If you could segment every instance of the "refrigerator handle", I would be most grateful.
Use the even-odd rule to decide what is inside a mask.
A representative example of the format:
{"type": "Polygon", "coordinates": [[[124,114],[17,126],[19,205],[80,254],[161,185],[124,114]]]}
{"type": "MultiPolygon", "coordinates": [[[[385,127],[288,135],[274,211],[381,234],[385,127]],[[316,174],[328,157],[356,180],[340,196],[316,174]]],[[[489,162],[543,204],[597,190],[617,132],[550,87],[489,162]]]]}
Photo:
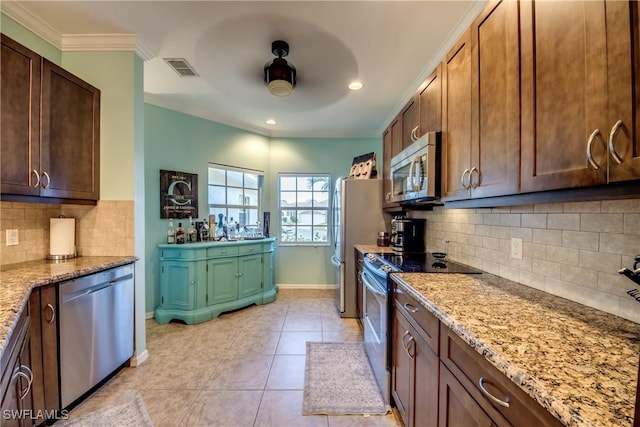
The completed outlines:
{"type": "Polygon", "coordinates": [[[334,254],[331,258],[331,261],[334,266],[334,267],[339,268],[341,266],[341,262],[339,261],[335,255],[334,254]]]}

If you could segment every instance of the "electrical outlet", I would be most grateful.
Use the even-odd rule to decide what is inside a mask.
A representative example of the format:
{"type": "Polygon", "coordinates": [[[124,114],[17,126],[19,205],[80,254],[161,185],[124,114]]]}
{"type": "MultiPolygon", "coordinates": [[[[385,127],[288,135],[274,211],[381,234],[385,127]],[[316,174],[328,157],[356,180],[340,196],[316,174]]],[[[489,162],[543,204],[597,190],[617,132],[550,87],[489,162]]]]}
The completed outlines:
{"type": "Polygon", "coordinates": [[[18,229],[7,229],[6,232],[6,246],[15,246],[19,244],[19,233],[18,229]]]}
{"type": "Polygon", "coordinates": [[[523,259],[523,240],[520,238],[512,238],[511,241],[511,258],[521,260],[523,259]]]}

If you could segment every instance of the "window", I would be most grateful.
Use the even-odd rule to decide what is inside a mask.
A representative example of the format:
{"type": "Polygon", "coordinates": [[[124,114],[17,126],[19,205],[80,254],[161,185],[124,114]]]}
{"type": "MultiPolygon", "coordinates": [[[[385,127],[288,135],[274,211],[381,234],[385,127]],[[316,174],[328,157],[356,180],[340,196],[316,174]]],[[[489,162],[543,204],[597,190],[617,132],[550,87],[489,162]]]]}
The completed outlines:
{"type": "Polygon", "coordinates": [[[256,228],[259,220],[261,193],[264,176],[264,172],[215,164],[209,164],[208,173],[208,199],[209,215],[214,215],[216,223],[226,220],[231,223],[238,223],[239,227],[256,228]]]}
{"type": "Polygon", "coordinates": [[[321,244],[328,244],[329,191],[330,187],[330,174],[279,174],[279,183],[280,216],[281,220],[280,239],[281,244],[303,245],[308,244],[316,245],[321,244]]]}

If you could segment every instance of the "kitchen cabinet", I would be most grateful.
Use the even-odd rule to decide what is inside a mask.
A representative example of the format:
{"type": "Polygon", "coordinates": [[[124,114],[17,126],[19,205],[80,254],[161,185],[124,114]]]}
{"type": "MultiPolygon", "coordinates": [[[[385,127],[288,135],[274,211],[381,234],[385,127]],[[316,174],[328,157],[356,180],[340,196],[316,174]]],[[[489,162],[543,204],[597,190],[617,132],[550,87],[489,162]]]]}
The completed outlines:
{"type": "Polygon", "coordinates": [[[592,2],[522,2],[520,15],[522,24],[522,192],[591,186],[640,179],[640,137],[638,133],[638,114],[636,106],[640,100],[640,94],[635,85],[640,72],[640,58],[636,49],[640,40],[637,2],[596,1],[592,2]],[[559,21],[558,16],[568,17],[559,21]]]}
{"type": "Polygon", "coordinates": [[[388,210],[397,210],[400,206],[398,202],[391,202],[391,192],[392,188],[391,181],[391,159],[402,150],[402,124],[400,115],[398,115],[383,133],[383,207],[388,210]]]}
{"type": "Polygon", "coordinates": [[[440,323],[440,357],[442,364],[440,375],[440,426],[471,425],[518,426],[522,425],[551,426],[562,426],[560,422],[487,361],[445,325],[440,323]],[[491,421],[487,425],[487,418],[491,421]]]}
{"type": "Polygon", "coordinates": [[[438,320],[411,297],[394,286],[394,301],[393,305],[391,391],[392,395],[405,426],[418,427],[436,426],[438,421],[438,380],[439,370],[438,347],[438,320]]]}
{"type": "Polygon", "coordinates": [[[476,19],[468,31],[448,55],[444,65],[444,127],[443,140],[445,165],[444,196],[445,201],[516,194],[519,189],[520,126],[519,75],[518,2],[495,1],[490,3],[476,19]]]}
{"type": "Polygon", "coordinates": [[[401,111],[400,116],[401,114],[402,134],[402,146],[400,150],[401,151],[413,143],[418,138],[417,133],[419,130],[419,98],[417,95],[412,97],[401,111]]]}
{"type": "Polygon", "coordinates": [[[31,369],[34,377],[32,388],[34,413],[42,414],[43,418],[37,420],[36,424],[45,421],[44,417],[53,417],[60,408],[58,357],[57,308],[57,284],[52,284],[33,289],[29,301],[29,305],[31,321],[30,346],[32,362],[31,369]]]}
{"type": "Polygon", "coordinates": [[[5,349],[0,358],[0,371],[2,375],[0,379],[0,412],[2,416],[2,425],[9,427],[25,427],[33,425],[33,399],[32,386],[34,378],[31,368],[30,332],[29,306],[23,308],[15,327],[8,340],[5,349]]]}
{"type": "Polygon", "coordinates": [[[442,127],[442,90],[441,65],[438,66],[425,81],[419,90],[418,96],[419,102],[419,116],[418,129],[416,132],[416,137],[419,138],[427,132],[436,131],[441,131],[442,127]]]}
{"type": "Polygon", "coordinates": [[[23,196],[62,200],[95,201],[99,200],[99,181],[100,91],[91,85],[43,58],[2,34],[1,78],[2,82],[1,104],[2,138],[1,191],[4,199],[29,200],[19,197],[23,196]]]}
{"type": "Polygon", "coordinates": [[[276,293],[273,277],[274,265],[273,253],[275,239],[265,239],[260,241],[208,242],[180,245],[160,245],[160,283],[161,303],[155,310],[155,320],[162,324],[174,319],[181,320],[188,324],[200,323],[216,317],[222,313],[255,304],[262,304],[274,301],[276,293]]]}

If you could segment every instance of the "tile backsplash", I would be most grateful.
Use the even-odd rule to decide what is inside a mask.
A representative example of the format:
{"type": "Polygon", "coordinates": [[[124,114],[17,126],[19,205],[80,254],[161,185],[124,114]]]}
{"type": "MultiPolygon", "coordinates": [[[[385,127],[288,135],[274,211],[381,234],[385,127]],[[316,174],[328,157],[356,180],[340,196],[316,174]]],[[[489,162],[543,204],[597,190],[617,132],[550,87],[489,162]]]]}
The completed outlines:
{"type": "Polygon", "coordinates": [[[449,253],[451,259],[476,267],[488,272],[640,323],[640,303],[626,292],[640,287],[616,272],[623,267],[632,268],[634,256],[640,254],[640,199],[543,204],[481,209],[446,209],[438,206],[432,211],[414,211],[409,216],[427,219],[426,242],[428,251],[444,251],[444,240],[450,240],[449,253]],[[511,257],[511,238],[523,239],[522,260],[511,257]]]}
{"type": "Polygon", "coordinates": [[[61,216],[76,218],[76,246],[79,255],[90,256],[123,256],[134,255],[134,201],[119,201],[105,200],[98,202],[97,206],[44,204],[9,202],[0,202],[0,265],[10,264],[46,258],[49,252],[49,219],[61,216]],[[15,246],[6,246],[6,229],[19,229],[19,244],[15,246]]]}

